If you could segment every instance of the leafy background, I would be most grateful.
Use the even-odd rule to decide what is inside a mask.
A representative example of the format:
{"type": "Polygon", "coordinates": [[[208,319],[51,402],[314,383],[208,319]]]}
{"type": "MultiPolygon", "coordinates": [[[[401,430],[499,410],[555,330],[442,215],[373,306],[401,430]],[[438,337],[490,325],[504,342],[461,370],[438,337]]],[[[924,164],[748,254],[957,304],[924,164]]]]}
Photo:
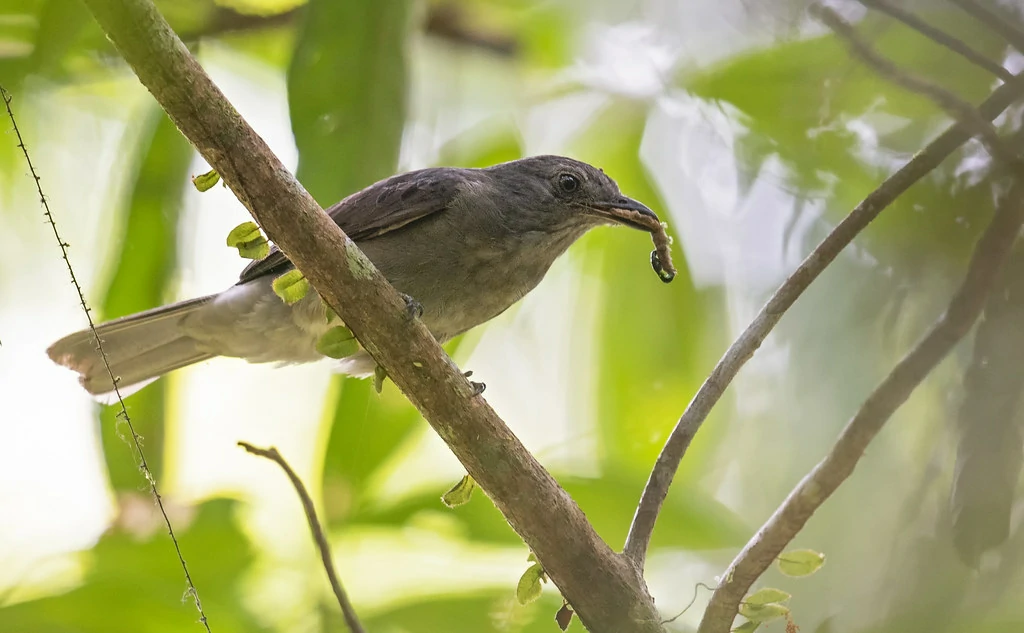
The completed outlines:
{"type": "MultiPolygon", "coordinates": [[[[929,103],[883,82],[851,60],[839,42],[802,18],[802,2],[465,0],[442,2],[350,0],[169,0],[157,3],[234,103],[324,205],[393,172],[436,164],[478,166],[543,152],[567,153],[599,165],[671,223],[682,272],[671,286],[661,284],[646,263],[649,238],[623,230],[597,230],[579,242],[522,305],[449,346],[456,360],[488,383],[487,398],[578,501],[605,540],[620,548],[647,473],[679,413],[727,344],[780,281],[844,213],[949,123],[929,103]]],[[[549,587],[541,600],[524,608],[513,601],[514,583],[527,566],[526,549],[482,494],[458,510],[445,510],[438,497],[462,475],[453,457],[391,385],[378,397],[368,383],[334,376],[327,365],[275,369],[219,359],[163,379],[128,400],[214,631],[343,631],[293,492],[276,467],[241,453],[236,440],[277,446],[307,481],[325,516],[342,576],[370,631],[551,631],[560,600],[549,587]]],[[[797,304],[749,365],[693,444],[655,532],[648,580],[667,618],[687,605],[698,582],[709,583],[827,446],[867,392],[937,315],[991,209],[995,185],[982,149],[971,143],[894,204],[797,304]]],[[[0,632],[181,631],[199,628],[178,566],[116,418],[83,396],[70,374],[48,364],[45,345],[84,322],[10,134],[0,158],[0,632]]],[[[0,71],[89,300],[105,319],[228,286],[242,264],[222,240],[246,213],[223,187],[200,195],[187,179],[207,169],[125,68],[78,0],[0,0],[0,71]]],[[[904,406],[845,487],[813,519],[794,545],[825,551],[829,563],[814,577],[794,582],[770,571],[763,582],[793,592],[794,617],[804,631],[1003,631],[1024,628],[1024,533],[1018,516],[1009,540],[972,572],[958,561],[951,545],[948,502],[955,446],[954,418],[970,349],[966,344],[904,406]]],[[[868,15],[858,27],[884,53],[966,97],[980,100],[995,84],[991,78],[890,21],[868,15]]],[[[923,2],[922,14],[1018,72],[1024,60],[946,3],[923,2]]],[[[699,591],[696,606],[670,627],[692,629],[707,596],[699,591]]],[[[1020,128],[1020,105],[998,121],[1007,130],[1020,128]]]]}

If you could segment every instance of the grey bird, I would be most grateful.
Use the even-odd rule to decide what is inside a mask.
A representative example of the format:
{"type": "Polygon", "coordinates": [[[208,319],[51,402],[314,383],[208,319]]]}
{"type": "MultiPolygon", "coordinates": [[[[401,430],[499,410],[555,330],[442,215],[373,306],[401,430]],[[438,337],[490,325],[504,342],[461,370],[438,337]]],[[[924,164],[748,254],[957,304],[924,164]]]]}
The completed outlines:
{"type": "MultiPolygon", "coordinates": [[[[569,158],[544,154],[480,169],[442,167],[418,170],[390,177],[351,195],[326,210],[397,290],[409,297],[427,328],[442,343],[499,315],[536,287],[555,260],[589,229],[605,224],[620,224],[652,232],[660,224],[656,215],[641,203],[623,195],[616,183],[599,169],[569,158]]],[[[324,358],[316,349],[317,340],[338,322],[328,323],[323,302],[314,290],[289,307],[273,291],[271,282],[293,266],[275,246],[267,257],[247,265],[236,284],[224,291],[119,318],[96,326],[107,360],[122,395],[133,392],[166,373],[217,356],[239,357],[254,363],[306,363],[324,358]]],[[[63,337],[48,349],[50,359],[79,373],[82,386],[93,395],[110,394],[114,387],[89,329],[63,337]]],[[[371,373],[375,365],[367,353],[360,352],[343,360],[341,371],[357,376],[371,373]]]]}

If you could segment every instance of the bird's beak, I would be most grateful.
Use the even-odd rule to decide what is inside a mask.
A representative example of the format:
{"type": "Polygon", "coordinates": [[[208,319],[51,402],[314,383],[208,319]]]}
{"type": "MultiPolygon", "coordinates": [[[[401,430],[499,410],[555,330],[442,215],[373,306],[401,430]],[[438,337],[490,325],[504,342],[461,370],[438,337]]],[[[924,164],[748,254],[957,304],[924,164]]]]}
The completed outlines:
{"type": "Polygon", "coordinates": [[[593,215],[615,224],[620,224],[648,232],[656,230],[660,227],[660,221],[657,215],[645,205],[633,199],[623,196],[610,202],[594,203],[588,206],[588,211],[593,215]]]}

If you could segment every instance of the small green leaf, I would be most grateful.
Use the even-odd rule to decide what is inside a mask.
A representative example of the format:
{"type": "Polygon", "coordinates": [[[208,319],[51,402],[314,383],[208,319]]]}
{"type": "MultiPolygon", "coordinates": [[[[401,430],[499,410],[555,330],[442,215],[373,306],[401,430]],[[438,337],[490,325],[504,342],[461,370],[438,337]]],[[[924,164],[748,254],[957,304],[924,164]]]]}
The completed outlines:
{"type": "Polygon", "coordinates": [[[240,224],[233,228],[229,233],[226,240],[227,247],[236,247],[263,238],[262,232],[255,222],[249,221],[240,224]]]}
{"type": "Polygon", "coordinates": [[[359,351],[360,347],[352,332],[347,328],[343,326],[335,326],[322,335],[317,341],[316,346],[316,351],[321,354],[327,357],[337,359],[345,358],[354,354],[359,351]]]}
{"type": "Polygon", "coordinates": [[[332,322],[333,320],[338,318],[337,314],[334,311],[327,302],[323,299],[321,299],[322,305],[324,309],[325,313],[325,319],[328,324],[332,322]]]}
{"type": "Polygon", "coordinates": [[[771,588],[763,588],[743,599],[745,603],[751,605],[761,605],[773,603],[785,603],[791,598],[791,594],[779,589],[771,588]]]}
{"type": "Polygon", "coordinates": [[[211,170],[211,171],[192,177],[192,183],[199,192],[204,192],[210,189],[220,181],[220,174],[215,170],[211,170]]]}
{"type": "Polygon", "coordinates": [[[237,248],[240,256],[247,259],[261,259],[269,254],[269,244],[256,223],[250,221],[238,225],[229,232],[226,242],[229,247],[237,248]]]}
{"type": "Polygon", "coordinates": [[[808,549],[786,552],[779,556],[777,560],[780,571],[787,576],[796,577],[808,576],[818,571],[825,562],[825,558],[824,554],[808,549]]]}
{"type": "Polygon", "coordinates": [[[449,508],[453,508],[461,506],[469,502],[476,482],[467,474],[454,486],[443,495],[441,499],[444,504],[449,508]]]}
{"type": "Polygon", "coordinates": [[[791,611],[786,606],[775,603],[756,605],[743,602],[740,607],[739,613],[753,622],[765,622],[786,616],[791,611]]]}
{"type": "Polygon", "coordinates": [[[748,621],[733,629],[732,628],[732,633],[753,633],[760,626],[761,622],[748,621]]]}
{"type": "Polygon", "coordinates": [[[535,554],[531,551],[528,555],[527,560],[527,562],[532,562],[536,563],[539,562],[535,554]]]}
{"type": "Polygon", "coordinates": [[[270,250],[268,241],[262,236],[256,240],[244,243],[237,246],[240,257],[247,259],[255,260],[262,259],[268,255],[270,250]]]}
{"type": "Polygon", "coordinates": [[[309,284],[300,271],[293,269],[275,279],[272,284],[273,291],[288,305],[293,305],[302,299],[306,295],[309,290],[309,284]]]}
{"type": "Polygon", "coordinates": [[[544,576],[544,571],[539,563],[535,563],[526,570],[521,577],[517,585],[516,592],[517,601],[522,605],[526,605],[540,597],[542,590],[541,581],[544,576]]]}

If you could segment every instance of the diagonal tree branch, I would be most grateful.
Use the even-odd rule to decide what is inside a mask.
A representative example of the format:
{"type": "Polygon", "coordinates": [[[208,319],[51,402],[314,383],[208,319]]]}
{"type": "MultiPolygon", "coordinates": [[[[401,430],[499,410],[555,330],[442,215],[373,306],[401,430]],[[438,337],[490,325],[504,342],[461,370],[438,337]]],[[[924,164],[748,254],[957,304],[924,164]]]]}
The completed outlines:
{"type": "Polygon", "coordinates": [[[1020,52],[1024,54],[1024,30],[1014,25],[1006,16],[980,4],[975,0],[949,0],[954,4],[1000,35],[1015,48],[1020,52]]]}
{"type": "Polygon", "coordinates": [[[296,491],[302,505],[315,543],[321,556],[321,560],[346,623],[351,633],[365,633],[355,610],[342,586],[334,565],[330,547],[320,522],[317,517],[314,504],[301,480],[276,448],[262,449],[240,440],[237,444],[251,454],[263,457],[276,463],[283,469],[296,491]]]}
{"type": "Polygon", "coordinates": [[[1024,355],[1024,328],[1020,327],[1024,312],[1024,250],[1018,245],[1011,256],[1000,282],[990,295],[974,335],[972,357],[963,374],[963,396],[957,412],[957,451],[949,509],[953,543],[962,561],[977,570],[982,554],[1003,544],[1010,535],[1015,493],[1024,461],[1024,423],[1018,416],[1024,385],[1024,372],[1020,371],[1020,360],[1024,355]]]}
{"type": "MultiPolygon", "coordinates": [[[[697,633],[726,633],[730,628],[744,595],[798,533],[814,513],[853,472],[868,445],[923,380],[970,330],[984,308],[988,297],[1004,269],[1024,223],[1024,165],[991,129],[992,138],[985,138],[986,146],[993,155],[1005,161],[1012,174],[1012,187],[998,206],[995,216],[975,246],[964,280],[955,292],[946,311],[919,342],[875,389],[848,423],[825,458],[811,470],[737,556],[723,575],[723,580],[713,593],[697,633]]],[[[941,106],[955,105],[950,109],[963,116],[960,122],[977,130],[980,115],[961,112],[954,96],[937,93],[934,86],[902,71],[870,50],[838,15],[821,5],[812,5],[811,11],[851,45],[854,52],[882,75],[903,86],[932,98],[941,106]]]]}
{"type": "MultiPolygon", "coordinates": [[[[784,314],[835,258],[889,205],[971,138],[969,127],[958,122],[918,153],[855,207],[803,261],[775,292],[752,321],[728,349],[696,393],[677,423],[656,461],[642,495],[625,543],[624,553],[639,569],[643,569],[646,554],[657,518],[677,470],[694,436],[744,364],[750,359],[784,314]]],[[[1018,74],[1013,80],[999,87],[977,109],[987,122],[993,120],[1012,103],[1024,96],[1024,74],[1018,74]]]]}
{"type": "Polygon", "coordinates": [[[600,539],[576,504],[525,448],[465,378],[420,322],[409,317],[403,300],[348,237],[329,218],[223,96],[149,0],[86,0],[87,6],[128,63],[186,137],[220,175],[270,237],[283,250],[430,423],[539,559],[544,569],[591,631],[603,633],[663,631],[652,601],[640,575],[600,539]]]}
{"type": "Polygon", "coordinates": [[[1003,143],[992,123],[984,118],[973,106],[952,93],[931,82],[904,71],[894,63],[877,52],[858,36],[854,28],[833,10],[816,2],[809,9],[809,13],[820,20],[848,44],[852,53],[873,69],[881,76],[913,92],[928,98],[979,137],[989,153],[1006,165],[1013,163],[1016,159],[1016,153],[1003,143]]]}
{"type": "Polygon", "coordinates": [[[959,39],[934,26],[929,24],[912,13],[893,4],[888,0],[858,0],[862,5],[886,14],[942,46],[960,55],[975,65],[986,70],[1004,81],[1009,81],[1013,80],[1013,74],[1001,65],[975,50],[959,39]]]}
{"type": "Polygon", "coordinates": [[[723,633],[728,632],[743,597],[761,574],[769,567],[822,503],[850,476],[869,443],[921,382],[967,333],[982,311],[987,297],[1006,262],[1024,221],[1024,178],[1018,176],[1015,185],[1002,203],[990,225],[977,243],[965,279],[957,290],[945,313],[926,335],[875,389],[847,425],[826,457],[805,476],[730,565],[712,596],[697,633],[723,633]]]}

